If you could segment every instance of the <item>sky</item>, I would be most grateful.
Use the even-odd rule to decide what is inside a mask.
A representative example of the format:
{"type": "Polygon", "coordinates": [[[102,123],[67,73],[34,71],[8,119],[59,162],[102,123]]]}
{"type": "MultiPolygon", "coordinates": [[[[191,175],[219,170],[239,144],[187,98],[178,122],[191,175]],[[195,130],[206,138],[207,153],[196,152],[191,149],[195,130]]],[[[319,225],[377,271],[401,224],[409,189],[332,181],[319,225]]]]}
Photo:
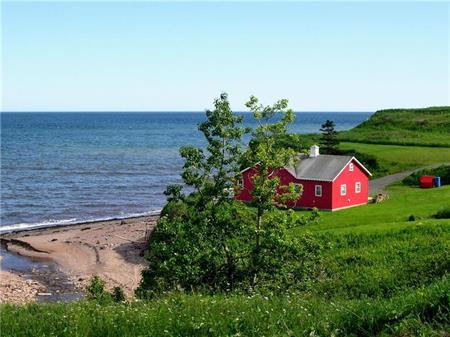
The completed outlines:
{"type": "Polygon", "coordinates": [[[243,111],[250,95],[255,95],[265,104],[271,104],[281,98],[289,98],[290,106],[298,111],[373,111],[386,108],[450,105],[449,66],[450,4],[446,2],[266,2],[164,2],[52,1],[48,2],[3,0],[1,4],[1,111],[201,111],[211,106],[214,98],[224,91],[228,93],[233,109],[243,111]]]}

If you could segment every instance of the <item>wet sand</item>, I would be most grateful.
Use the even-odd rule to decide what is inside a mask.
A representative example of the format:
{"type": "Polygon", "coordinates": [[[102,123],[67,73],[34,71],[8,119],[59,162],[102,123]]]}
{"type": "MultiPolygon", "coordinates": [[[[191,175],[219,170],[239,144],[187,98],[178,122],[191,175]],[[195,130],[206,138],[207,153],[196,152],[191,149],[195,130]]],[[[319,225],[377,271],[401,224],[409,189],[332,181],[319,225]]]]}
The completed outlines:
{"type": "Polygon", "coordinates": [[[21,255],[36,261],[49,261],[57,266],[57,272],[51,272],[43,273],[33,269],[31,273],[25,275],[14,270],[2,270],[0,274],[0,287],[6,295],[8,289],[17,292],[18,279],[25,282],[38,282],[40,291],[48,291],[63,284],[60,283],[70,284],[78,290],[83,290],[92,276],[97,275],[104,279],[109,290],[118,285],[122,287],[128,296],[132,296],[134,290],[139,284],[142,270],[146,265],[144,256],[148,238],[155,226],[158,216],[146,216],[126,219],[103,221],[66,226],[46,228],[1,235],[2,244],[6,247],[8,252],[21,255]],[[41,289],[43,284],[47,289],[41,289]]]}

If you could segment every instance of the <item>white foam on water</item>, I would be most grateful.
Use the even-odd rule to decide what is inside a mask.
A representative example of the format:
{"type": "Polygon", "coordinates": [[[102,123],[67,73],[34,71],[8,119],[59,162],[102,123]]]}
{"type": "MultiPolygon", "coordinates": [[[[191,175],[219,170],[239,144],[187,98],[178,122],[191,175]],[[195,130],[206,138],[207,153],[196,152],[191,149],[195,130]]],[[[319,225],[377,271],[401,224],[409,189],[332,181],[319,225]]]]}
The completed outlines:
{"type": "Polygon", "coordinates": [[[106,217],[91,219],[77,219],[77,218],[58,220],[54,220],[52,219],[41,222],[35,223],[20,223],[11,225],[1,226],[0,229],[0,234],[30,230],[39,228],[43,228],[59,226],[64,226],[103,221],[116,220],[138,217],[142,216],[159,215],[161,212],[161,210],[153,210],[147,212],[141,213],[137,213],[123,214],[116,216],[106,217]]]}

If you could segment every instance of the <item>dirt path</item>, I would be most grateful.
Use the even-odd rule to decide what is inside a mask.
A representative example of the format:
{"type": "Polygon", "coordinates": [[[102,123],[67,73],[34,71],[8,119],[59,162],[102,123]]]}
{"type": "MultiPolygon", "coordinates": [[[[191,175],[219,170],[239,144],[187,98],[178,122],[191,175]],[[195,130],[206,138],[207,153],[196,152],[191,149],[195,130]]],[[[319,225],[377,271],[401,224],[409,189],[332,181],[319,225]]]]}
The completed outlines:
{"type": "Polygon", "coordinates": [[[450,161],[446,163],[440,163],[427,166],[412,170],[405,171],[390,175],[375,179],[369,181],[369,195],[373,195],[378,193],[384,190],[387,186],[396,182],[408,176],[414,172],[419,171],[425,169],[438,167],[442,165],[450,165],[450,161]]]}

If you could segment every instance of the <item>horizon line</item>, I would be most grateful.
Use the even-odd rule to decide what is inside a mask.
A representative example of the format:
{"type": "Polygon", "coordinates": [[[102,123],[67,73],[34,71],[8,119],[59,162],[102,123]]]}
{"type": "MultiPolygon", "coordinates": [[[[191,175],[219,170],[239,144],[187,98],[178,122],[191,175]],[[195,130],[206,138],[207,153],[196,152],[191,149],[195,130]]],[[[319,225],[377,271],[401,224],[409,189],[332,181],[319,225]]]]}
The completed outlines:
{"type": "MultiPolygon", "coordinates": [[[[91,110],[64,110],[60,111],[56,110],[33,110],[35,111],[20,110],[0,111],[0,113],[203,113],[210,109],[206,109],[202,110],[91,110]]],[[[366,113],[378,111],[379,110],[316,110],[318,111],[310,110],[294,110],[295,113],[327,113],[331,112],[354,113],[366,113]]],[[[251,113],[251,111],[233,111],[239,113],[251,113]]]]}

